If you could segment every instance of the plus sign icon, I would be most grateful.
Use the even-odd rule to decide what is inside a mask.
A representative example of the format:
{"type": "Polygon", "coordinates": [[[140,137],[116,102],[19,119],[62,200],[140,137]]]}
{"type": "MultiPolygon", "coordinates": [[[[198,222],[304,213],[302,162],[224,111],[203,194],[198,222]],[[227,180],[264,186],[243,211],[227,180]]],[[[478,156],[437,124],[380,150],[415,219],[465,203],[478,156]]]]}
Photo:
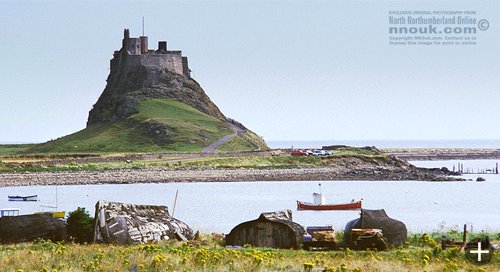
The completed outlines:
{"type": "Polygon", "coordinates": [[[465,250],[466,259],[473,263],[480,264],[485,264],[491,261],[493,253],[492,249],[489,247],[491,247],[488,240],[486,240],[486,243],[482,242],[478,242],[473,245],[468,245],[466,249],[465,250]]]}

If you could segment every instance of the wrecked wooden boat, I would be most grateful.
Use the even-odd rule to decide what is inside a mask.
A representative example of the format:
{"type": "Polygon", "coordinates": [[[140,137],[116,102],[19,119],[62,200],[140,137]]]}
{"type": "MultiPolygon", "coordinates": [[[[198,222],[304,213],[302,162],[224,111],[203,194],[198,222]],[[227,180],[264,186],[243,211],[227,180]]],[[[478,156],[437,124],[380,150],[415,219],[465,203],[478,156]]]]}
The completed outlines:
{"type": "Polygon", "coordinates": [[[145,205],[137,205],[125,203],[101,201],[97,201],[95,212],[94,241],[97,242],[119,244],[142,244],[155,241],[164,241],[173,239],[186,241],[194,239],[193,231],[188,225],[181,221],[170,216],[167,206],[145,205]]]}

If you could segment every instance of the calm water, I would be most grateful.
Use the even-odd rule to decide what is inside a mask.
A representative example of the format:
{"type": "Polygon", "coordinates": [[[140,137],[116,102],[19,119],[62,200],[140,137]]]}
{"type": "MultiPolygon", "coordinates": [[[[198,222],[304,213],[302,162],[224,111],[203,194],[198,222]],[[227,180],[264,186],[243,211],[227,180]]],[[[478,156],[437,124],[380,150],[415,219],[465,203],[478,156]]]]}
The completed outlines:
{"type": "Polygon", "coordinates": [[[368,146],[375,146],[381,148],[500,148],[500,139],[493,139],[489,140],[338,140],[306,141],[266,141],[270,147],[275,148],[319,148],[323,146],[332,145],[368,146]]]}
{"type": "MultiPolygon", "coordinates": [[[[207,232],[228,232],[239,223],[257,218],[261,212],[292,208],[294,220],[304,225],[331,224],[337,229],[343,228],[346,222],[359,216],[357,211],[329,211],[325,212],[303,211],[296,211],[296,200],[312,200],[311,193],[318,190],[318,182],[303,181],[305,182],[255,182],[140,184],[110,185],[57,186],[59,210],[73,211],[79,206],[84,207],[93,214],[95,203],[101,199],[140,204],[167,205],[171,211],[176,190],[180,190],[175,215],[196,229],[207,232]]],[[[500,231],[500,175],[484,175],[486,182],[453,182],[441,183],[410,181],[322,181],[322,191],[329,202],[345,202],[355,198],[364,198],[364,208],[373,209],[384,208],[389,215],[406,223],[410,231],[439,230],[443,225],[447,228],[466,224],[473,225],[474,230],[489,230],[500,231]]],[[[0,207],[4,208],[13,207],[20,208],[22,214],[49,209],[41,205],[56,205],[56,186],[33,186],[31,187],[0,187],[0,207]],[[40,202],[8,202],[7,195],[39,194],[40,202]]],[[[475,167],[492,167],[496,161],[482,160],[484,161],[462,161],[465,167],[473,163],[475,167]]],[[[455,161],[434,162],[414,162],[419,165],[433,167],[454,165],[455,161]]],[[[477,175],[466,176],[475,179],[477,175]]]]}

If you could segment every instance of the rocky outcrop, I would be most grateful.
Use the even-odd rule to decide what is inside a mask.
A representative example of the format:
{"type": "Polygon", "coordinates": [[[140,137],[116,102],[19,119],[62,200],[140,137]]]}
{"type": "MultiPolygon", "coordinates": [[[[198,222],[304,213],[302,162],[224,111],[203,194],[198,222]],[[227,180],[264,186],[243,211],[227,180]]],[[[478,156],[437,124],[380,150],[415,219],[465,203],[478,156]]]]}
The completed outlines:
{"type": "Polygon", "coordinates": [[[87,126],[95,123],[104,122],[112,122],[125,119],[136,112],[136,107],[140,101],[159,98],[172,99],[186,104],[204,113],[222,120],[226,120],[226,118],[219,109],[210,99],[198,83],[193,79],[169,71],[165,69],[142,65],[130,66],[125,63],[116,68],[111,70],[107,80],[107,84],[103,92],[89,114],[87,126]]]}
{"type": "Polygon", "coordinates": [[[168,124],[152,121],[146,121],[141,124],[141,127],[145,134],[153,139],[154,142],[159,143],[170,144],[174,142],[171,139],[172,136],[176,131],[175,127],[169,126],[168,124]]]}

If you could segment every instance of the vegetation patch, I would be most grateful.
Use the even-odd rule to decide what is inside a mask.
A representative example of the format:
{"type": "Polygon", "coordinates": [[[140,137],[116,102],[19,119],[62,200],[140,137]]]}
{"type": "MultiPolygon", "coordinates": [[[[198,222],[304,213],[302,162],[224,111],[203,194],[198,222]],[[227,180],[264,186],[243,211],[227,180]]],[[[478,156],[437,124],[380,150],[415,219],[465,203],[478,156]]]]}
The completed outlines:
{"type": "Polygon", "coordinates": [[[36,145],[34,144],[4,144],[0,145],[0,155],[3,157],[10,156],[14,155],[21,154],[27,150],[36,145]]]}
{"type": "MultiPolygon", "coordinates": [[[[497,271],[500,264],[500,257],[497,253],[489,264],[478,266],[465,260],[465,254],[458,249],[443,250],[421,243],[422,239],[414,240],[410,239],[404,246],[381,252],[373,251],[354,251],[347,249],[335,251],[312,251],[245,247],[236,249],[224,247],[221,235],[199,235],[197,241],[188,243],[180,242],[164,242],[156,244],[121,246],[98,244],[93,245],[56,243],[41,240],[34,243],[29,243],[0,246],[0,267],[6,271],[198,271],[347,271],[351,272],[372,271],[468,271],[476,272],[485,271],[497,271]]],[[[413,234],[417,237],[422,237],[426,234],[413,234]]],[[[490,234],[490,237],[495,237],[499,234],[490,234]]],[[[492,241],[498,244],[498,239],[492,241]]]]}
{"type": "Polygon", "coordinates": [[[241,136],[236,136],[229,141],[224,144],[220,146],[216,149],[217,152],[238,151],[251,151],[256,149],[257,148],[254,144],[243,137],[241,136]]]}
{"type": "MultiPolygon", "coordinates": [[[[11,156],[4,158],[5,162],[0,159],[0,172],[50,172],[73,171],[101,171],[119,169],[139,169],[147,167],[170,167],[174,168],[181,165],[185,167],[238,168],[254,168],[258,169],[267,168],[271,169],[290,168],[309,168],[335,166],[349,166],[354,159],[359,163],[365,163],[369,165],[384,165],[387,161],[387,156],[383,154],[370,152],[362,149],[351,148],[344,150],[338,150],[328,156],[291,156],[285,153],[278,156],[255,156],[249,151],[247,156],[229,157],[188,158],[184,159],[166,154],[156,159],[113,160],[107,161],[107,158],[112,157],[112,153],[99,155],[87,153],[77,154],[64,154],[50,153],[38,155],[34,154],[11,156]],[[90,157],[96,162],[79,161],[75,159],[90,157]]],[[[220,152],[226,152],[249,149],[256,146],[243,137],[239,136],[222,146],[220,152]]],[[[120,141],[116,140],[109,145],[118,145],[120,141]]],[[[90,137],[85,143],[90,144],[93,149],[90,137]]]]}
{"type": "Polygon", "coordinates": [[[180,151],[193,152],[200,151],[205,147],[226,135],[233,133],[225,120],[221,120],[201,112],[183,103],[169,99],[148,99],[140,102],[136,108],[137,112],[125,120],[115,122],[99,123],[93,124],[82,130],[73,134],[26,149],[24,153],[95,153],[138,152],[157,152],[180,151]]]}
{"type": "Polygon", "coordinates": [[[295,156],[250,156],[246,157],[215,158],[200,159],[195,161],[189,161],[184,163],[184,165],[193,166],[206,166],[220,168],[286,168],[309,167],[314,167],[325,166],[324,162],[320,157],[310,156],[305,156],[301,157],[295,156]]]}
{"type": "Polygon", "coordinates": [[[364,147],[360,148],[356,147],[342,147],[333,151],[333,156],[342,157],[342,156],[347,157],[370,157],[381,158],[385,158],[388,156],[384,154],[373,148],[369,147],[364,147]]]}
{"type": "Polygon", "coordinates": [[[77,210],[70,212],[67,219],[67,233],[71,240],[80,243],[87,243],[92,242],[93,238],[93,219],[86,210],[85,208],[78,207],[77,210]]]}

